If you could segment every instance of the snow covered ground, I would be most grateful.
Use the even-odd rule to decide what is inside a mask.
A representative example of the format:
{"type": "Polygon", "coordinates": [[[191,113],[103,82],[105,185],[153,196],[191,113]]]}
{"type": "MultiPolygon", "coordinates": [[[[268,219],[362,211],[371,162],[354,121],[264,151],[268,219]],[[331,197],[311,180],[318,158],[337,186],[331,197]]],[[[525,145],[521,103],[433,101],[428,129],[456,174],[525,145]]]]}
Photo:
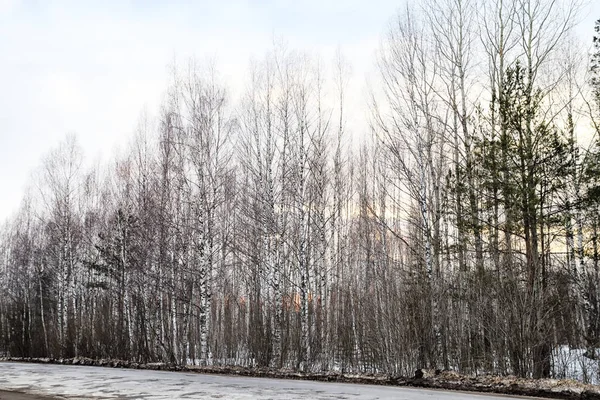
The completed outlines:
{"type": "Polygon", "coordinates": [[[354,384],[347,384],[241,377],[187,373],[77,366],[0,362],[0,390],[18,390],[30,393],[64,396],[70,399],[98,398],[105,399],[115,398],[138,399],[254,399],[258,400],[275,399],[293,400],[298,399],[348,400],[355,399],[440,400],[505,400],[510,397],[446,392],[410,388],[388,387],[354,384]]]}
{"type": "Polygon", "coordinates": [[[554,377],[561,379],[571,379],[596,385],[600,383],[600,370],[599,361],[584,357],[585,349],[571,349],[567,346],[561,346],[553,350],[554,372],[554,377]]]}

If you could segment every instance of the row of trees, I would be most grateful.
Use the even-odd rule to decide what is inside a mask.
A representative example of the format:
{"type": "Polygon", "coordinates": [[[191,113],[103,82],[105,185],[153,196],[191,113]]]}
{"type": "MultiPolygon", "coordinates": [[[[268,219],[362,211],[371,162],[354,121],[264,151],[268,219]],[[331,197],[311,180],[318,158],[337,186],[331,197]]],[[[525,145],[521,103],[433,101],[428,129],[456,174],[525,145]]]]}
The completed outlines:
{"type": "Polygon", "coordinates": [[[372,89],[369,130],[352,146],[346,119],[347,66],[339,59],[329,71],[308,55],[278,49],[251,68],[244,96],[232,102],[214,67],[192,63],[176,69],[158,117],[143,116],[129,150],[108,165],[85,167],[76,139],[70,136],[45,158],[18,213],[0,230],[0,352],[13,356],[118,358],[147,362],[253,365],[312,370],[374,371],[407,374],[419,367],[452,368],[467,373],[485,372],[540,377],[554,375],[558,347],[586,348],[593,359],[600,342],[599,254],[598,244],[599,152],[594,139],[600,107],[600,40],[595,36],[591,67],[571,35],[578,4],[537,0],[495,0],[481,12],[472,0],[431,0],[422,8],[404,8],[391,26],[378,60],[381,78],[372,89]]]}

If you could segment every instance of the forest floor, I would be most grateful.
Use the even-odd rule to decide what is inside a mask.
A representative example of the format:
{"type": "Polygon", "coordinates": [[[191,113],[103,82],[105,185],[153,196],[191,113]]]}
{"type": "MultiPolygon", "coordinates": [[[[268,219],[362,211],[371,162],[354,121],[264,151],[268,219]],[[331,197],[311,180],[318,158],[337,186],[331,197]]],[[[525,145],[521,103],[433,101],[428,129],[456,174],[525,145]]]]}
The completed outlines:
{"type": "MultiPolygon", "coordinates": [[[[569,399],[600,399],[600,386],[588,385],[576,381],[551,379],[537,380],[512,377],[484,376],[477,377],[460,375],[451,371],[442,371],[437,373],[427,370],[419,370],[414,377],[402,377],[379,374],[345,374],[333,372],[321,373],[303,373],[265,368],[219,367],[215,366],[207,367],[174,365],[161,363],[140,364],[132,362],[116,360],[96,360],[85,358],[63,359],[41,359],[1,358],[0,361],[27,362],[32,363],[68,365],[95,366],[156,371],[172,371],[241,377],[255,377],[345,383],[364,384],[384,386],[407,387],[468,392],[474,392],[515,396],[528,396],[542,398],[569,399]]],[[[25,400],[28,398],[6,397],[11,400],[25,400]]],[[[4,399],[2,392],[0,392],[0,399],[4,399]]]]}

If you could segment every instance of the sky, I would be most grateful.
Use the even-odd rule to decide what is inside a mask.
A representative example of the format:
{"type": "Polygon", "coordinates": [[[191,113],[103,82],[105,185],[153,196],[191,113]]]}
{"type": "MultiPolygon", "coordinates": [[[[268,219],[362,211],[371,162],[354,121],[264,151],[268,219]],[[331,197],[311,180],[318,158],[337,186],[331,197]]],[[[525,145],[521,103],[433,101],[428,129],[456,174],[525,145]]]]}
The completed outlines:
{"type": "MultiPolygon", "coordinates": [[[[156,114],[169,78],[169,67],[173,62],[194,57],[214,59],[224,82],[235,90],[243,87],[251,59],[261,59],[273,46],[274,42],[284,41],[289,48],[310,51],[325,59],[332,58],[339,48],[353,71],[352,79],[357,82],[349,96],[357,102],[366,95],[363,84],[374,71],[375,55],[381,39],[403,0],[172,0],[106,0],[102,1],[70,0],[0,0],[0,221],[16,211],[32,174],[44,156],[68,134],[75,134],[88,160],[107,160],[115,150],[129,141],[144,110],[156,114]]],[[[584,9],[578,33],[591,38],[594,21],[600,18],[600,1],[592,1],[584,9]]]]}

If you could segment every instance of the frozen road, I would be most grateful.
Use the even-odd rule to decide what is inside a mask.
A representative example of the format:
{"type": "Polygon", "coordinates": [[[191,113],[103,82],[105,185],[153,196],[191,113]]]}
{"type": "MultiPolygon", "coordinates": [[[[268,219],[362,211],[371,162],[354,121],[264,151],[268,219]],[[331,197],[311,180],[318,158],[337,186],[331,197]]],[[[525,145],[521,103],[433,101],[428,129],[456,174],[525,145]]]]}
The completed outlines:
{"type": "Polygon", "coordinates": [[[408,388],[385,387],[355,384],[345,384],[302,381],[210,375],[187,373],[77,366],[52,365],[0,362],[0,390],[16,390],[34,394],[59,396],[71,399],[108,399],[112,398],[131,399],[249,399],[257,400],[276,399],[288,400],[297,399],[348,399],[443,400],[505,400],[509,397],[446,392],[408,388]]]}

